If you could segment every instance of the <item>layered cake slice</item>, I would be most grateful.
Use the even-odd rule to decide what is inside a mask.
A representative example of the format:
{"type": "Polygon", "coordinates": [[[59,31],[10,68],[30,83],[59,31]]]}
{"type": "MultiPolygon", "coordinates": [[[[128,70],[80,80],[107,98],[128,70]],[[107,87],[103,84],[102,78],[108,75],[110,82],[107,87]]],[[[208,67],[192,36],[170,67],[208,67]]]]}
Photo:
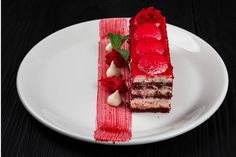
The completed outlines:
{"type": "Polygon", "coordinates": [[[130,57],[130,68],[131,72],[130,87],[130,108],[132,111],[143,112],[147,111],[150,112],[169,112],[171,108],[172,87],[173,83],[173,70],[170,60],[170,55],[169,51],[167,35],[166,26],[166,22],[165,17],[161,15],[160,11],[153,8],[154,7],[149,7],[149,8],[141,10],[137,15],[130,19],[130,40],[129,38],[131,56],[130,57]]]}

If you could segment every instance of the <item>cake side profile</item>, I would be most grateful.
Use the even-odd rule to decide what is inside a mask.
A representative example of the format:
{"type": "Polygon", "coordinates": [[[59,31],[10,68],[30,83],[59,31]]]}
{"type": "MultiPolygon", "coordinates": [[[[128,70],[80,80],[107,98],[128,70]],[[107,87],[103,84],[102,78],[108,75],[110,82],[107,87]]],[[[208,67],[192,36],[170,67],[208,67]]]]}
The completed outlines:
{"type": "Polygon", "coordinates": [[[171,103],[173,80],[173,68],[171,64],[170,57],[167,34],[166,27],[166,21],[164,16],[162,16],[160,11],[153,8],[154,7],[150,7],[142,10],[136,15],[130,19],[130,38],[129,40],[131,57],[130,55],[130,90],[129,88],[130,96],[130,110],[138,112],[169,112],[171,108],[171,103]]]}

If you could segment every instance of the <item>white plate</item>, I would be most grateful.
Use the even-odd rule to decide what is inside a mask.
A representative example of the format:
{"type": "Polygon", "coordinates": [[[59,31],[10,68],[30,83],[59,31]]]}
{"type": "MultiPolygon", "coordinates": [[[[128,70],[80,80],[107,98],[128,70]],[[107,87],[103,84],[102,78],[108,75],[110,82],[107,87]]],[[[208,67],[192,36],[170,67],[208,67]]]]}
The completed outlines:
{"type": "MultiPolygon", "coordinates": [[[[34,117],[47,126],[61,133],[84,141],[95,142],[93,136],[96,123],[96,104],[97,82],[98,33],[98,20],[95,20],[71,26],[54,33],[43,40],[31,49],[22,62],[18,71],[17,80],[17,87],[19,95],[25,107],[34,117]]],[[[174,87],[172,105],[172,109],[169,114],[153,113],[132,113],[132,139],[128,142],[116,144],[141,144],[164,140],[184,133],[199,125],[209,118],[218,108],[221,104],[226,94],[228,86],[228,76],[226,68],[221,58],[214,49],[200,38],[189,32],[172,25],[168,25],[168,34],[170,46],[172,63],[174,67],[174,87]]],[[[112,144],[108,142],[101,142],[107,144],[112,144]]]]}

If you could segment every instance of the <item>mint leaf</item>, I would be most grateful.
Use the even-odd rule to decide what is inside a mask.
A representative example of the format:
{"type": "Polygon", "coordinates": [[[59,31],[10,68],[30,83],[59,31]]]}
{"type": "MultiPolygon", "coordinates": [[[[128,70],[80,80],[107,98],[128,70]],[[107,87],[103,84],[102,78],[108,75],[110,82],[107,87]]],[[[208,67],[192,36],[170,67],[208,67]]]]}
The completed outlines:
{"type": "Polygon", "coordinates": [[[122,38],[122,43],[124,43],[129,37],[129,35],[127,35],[122,38]]]}
{"type": "Polygon", "coordinates": [[[119,49],[115,49],[116,51],[120,53],[125,60],[128,60],[130,55],[129,50],[119,49]]]}
{"type": "Polygon", "coordinates": [[[122,38],[123,37],[119,34],[116,34],[108,33],[108,36],[110,39],[111,44],[113,49],[121,54],[124,59],[127,60],[129,59],[129,56],[130,54],[128,50],[120,49],[122,45],[129,37],[129,35],[127,35],[122,38]]]}
{"type": "Polygon", "coordinates": [[[116,49],[118,49],[122,46],[123,42],[122,38],[120,34],[116,34],[108,33],[108,37],[109,37],[113,48],[116,49]]]}

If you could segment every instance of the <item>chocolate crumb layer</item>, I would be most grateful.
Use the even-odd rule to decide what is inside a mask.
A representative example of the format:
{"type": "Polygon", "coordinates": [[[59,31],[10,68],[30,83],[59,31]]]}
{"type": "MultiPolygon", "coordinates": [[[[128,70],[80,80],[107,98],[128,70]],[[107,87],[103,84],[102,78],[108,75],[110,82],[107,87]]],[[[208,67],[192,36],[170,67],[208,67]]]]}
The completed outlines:
{"type": "Polygon", "coordinates": [[[172,87],[173,85],[172,81],[171,83],[161,83],[157,82],[143,83],[135,82],[133,83],[132,84],[132,89],[141,89],[145,87],[145,88],[152,89],[160,88],[164,86],[172,87]]]}
{"type": "Polygon", "coordinates": [[[162,99],[160,98],[170,99],[172,97],[172,93],[169,92],[164,95],[160,94],[162,93],[156,92],[156,94],[151,96],[137,95],[131,94],[131,99],[138,98],[143,98],[141,99],[146,98],[157,98],[162,99]]]}
{"type": "Polygon", "coordinates": [[[165,113],[169,113],[170,112],[170,108],[149,108],[145,109],[137,108],[131,108],[130,106],[130,110],[133,112],[156,112],[154,113],[158,112],[165,113]]]}

